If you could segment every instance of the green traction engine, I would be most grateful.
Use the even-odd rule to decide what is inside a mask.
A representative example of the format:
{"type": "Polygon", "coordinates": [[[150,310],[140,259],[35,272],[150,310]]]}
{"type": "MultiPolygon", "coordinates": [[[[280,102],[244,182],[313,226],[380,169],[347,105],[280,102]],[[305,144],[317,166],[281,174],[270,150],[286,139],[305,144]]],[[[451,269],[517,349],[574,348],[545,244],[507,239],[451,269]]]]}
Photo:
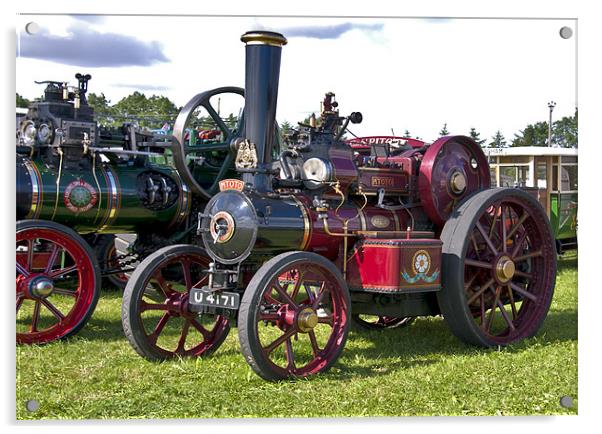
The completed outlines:
{"type": "Polygon", "coordinates": [[[16,129],[16,263],[17,343],[45,343],[74,334],[84,325],[94,310],[103,277],[107,283],[123,288],[130,272],[141,259],[161,246],[190,241],[195,235],[197,213],[218,189],[220,180],[228,173],[232,161],[229,145],[240,125],[227,125],[210,103],[224,94],[244,94],[240,88],[224,87],[198,94],[186,105],[177,118],[172,136],[141,129],[135,123],[124,123],[121,127],[107,128],[100,126],[86,97],[90,75],[77,74],[77,87],[63,82],[47,81],[43,98],[33,103],[16,129]],[[205,120],[213,126],[212,134],[202,136],[188,126],[201,108],[209,115],[205,120]],[[120,251],[115,243],[117,234],[133,240],[126,250],[120,251]]]}

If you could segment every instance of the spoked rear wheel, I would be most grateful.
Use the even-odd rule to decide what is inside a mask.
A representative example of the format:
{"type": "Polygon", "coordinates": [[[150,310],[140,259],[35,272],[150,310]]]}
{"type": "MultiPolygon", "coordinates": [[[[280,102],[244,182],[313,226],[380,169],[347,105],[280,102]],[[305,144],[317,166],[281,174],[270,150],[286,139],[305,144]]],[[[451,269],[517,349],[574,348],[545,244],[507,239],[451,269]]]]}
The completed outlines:
{"type": "Polygon", "coordinates": [[[224,317],[219,315],[201,314],[189,311],[188,300],[190,289],[194,286],[203,286],[207,278],[206,272],[210,260],[203,249],[189,245],[175,245],[160,249],[142,261],[132,275],[125,289],[122,306],[122,322],[125,334],[132,347],[142,356],[150,360],[163,360],[180,356],[205,356],[210,354],[222,344],[229,332],[229,321],[224,317]]]}
{"type": "Polygon", "coordinates": [[[451,330],[461,339],[469,343],[484,346],[508,345],[534,335],[542,324],[548,312],[554,291],[556,272],[556,256],[554,240],[546,214],[540,204],[526,192],[512,188],[501,188],[484,191],[475,195],[461,205],[456,214],[444,227],[441,237],[443,241],[443,263],[444,289],[438,293],[440,308],[451,330]]]}
{"type": "Polygon", "coordinates": [[[85,324],[94,311],[100,291],[100,271],[93,252],[87,243],[74,231],[62,225],[47,221],[25,220],[17,222],[16,231],[16,295],[17,343],[30,344],[43,344],[70,336],[78,332],[85,324]]]}
{"type": "Polygon", "coordinates": [[[331,262],[316,254],[305,252],[291,252],[279,255],[265,263],[252,278],[244,293],[239,312],[239,337],[243,354],[254,371],[265,380],[276,380],[294,377],[303,377],[323,372],[332,366],[338,358],[344,346],[349,329],[350,301],[347,287],[339,272],[331,262]]]}
{"type": "Polygon", "coordinates": [[[353,314],[352,318],[355,324],[367,329],[385,329],[403,327],[410,325],[415,319],[415,317],[401,317],[379,316],[373,315],[353,314]]]}

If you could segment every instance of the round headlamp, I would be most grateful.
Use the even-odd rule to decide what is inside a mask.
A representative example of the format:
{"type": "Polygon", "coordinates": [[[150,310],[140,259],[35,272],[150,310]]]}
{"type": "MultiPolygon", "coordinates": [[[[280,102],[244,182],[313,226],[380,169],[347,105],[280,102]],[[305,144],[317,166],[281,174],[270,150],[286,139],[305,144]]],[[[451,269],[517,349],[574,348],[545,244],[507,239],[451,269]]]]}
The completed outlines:
{"type": "Polygon", "coordinates": [[[321,158],[314,157],[307,160],[303,163],[302,176],[303,174],[304,185],[309,189],[314,189],[322,187],[328,182],[332,181],[333,175],[332,166],[330,162],[321,158]]]}
{"type": "Polygon", "coordinates": [[[29,120],[24,123],[21,128],[21,138],[24,145],[29,146],[33,146],[37,130],[33,122],[34,121],[29,120]]]}
{"type": "Polygon", "coordinates": [[[46,124],[41,124],[38,129],[37,134],[38,141],[42,144],[47,143],[49,139],[51,134],[51,130],[49,126],[46,124]]]}
{"type": "Polygon", "coordinates": [[[206,251],[216,261],[223,264],[233,264],[241,262],[249,256],[255,244],[258,228],[258,220],[254,205],[244,194],[234,190],[226,190],[212,197],[203,212],[209,216],[202,219],[201,226],[203,230],[202,238],[206,251]]]}

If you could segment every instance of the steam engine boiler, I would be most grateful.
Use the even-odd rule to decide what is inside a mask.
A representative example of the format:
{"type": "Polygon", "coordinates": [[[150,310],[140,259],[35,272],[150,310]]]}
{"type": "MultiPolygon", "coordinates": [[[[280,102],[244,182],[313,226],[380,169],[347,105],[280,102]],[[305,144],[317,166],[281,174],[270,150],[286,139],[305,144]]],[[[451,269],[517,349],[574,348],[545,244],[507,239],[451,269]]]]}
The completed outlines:
{"type": "Polygon", "coordinates": [[[197,220],[203,246],[185,245],[165,247],[144,260],[128,283],[123,300],[123,323],[127,338],[140,355],[155,360],[184,355],[206,355],[220,347],[233,321],[237,324],[242,353],[255,372],[266,380],[308,376],[325,371],[336,361],[344,347],[351,318],[370,323],[368,315],[377,318],[373,325],[395,325],[410,317],[442,314],[454,334],[468,343],[484,346],[506,345],[535,334],[548,312],[555,282],[556,262],[553,239],[545,213],[537,201],[518,189],[490,189],[489,168],[483,152],[472,139],[462,136],[445,136],[430,144],[395,143],[372,146],[371,152],[359,152],[342,140],[348,126],[363,121],[359,111],[341,117],[334,93],[325,94],[319,123],[303,125],[289,137],[287,147],[274,159],[274,129],[281,55],[286,39],[276,32],[246,32],[241,39],[246,44],[245,127],[236,143],[236,169],[243,178],[222,181],[222,191],[211,198],[197,220]]]}
{"type": "Polygon", "coordinates": [[[126,124],[120,129],[107,130],[98,126],[92,109],[87,103],[86,94],[89,75],[78,74],[79,84],[76,95],[72,94],[70,98],[68,89],[61,82],[48,82],[43,100],[32,105],[18,132],[17,159],[17,220],[30,219],[50,220],[67,225],[81,233],[94,232],[114,233],[133,232],[158,224],[167,229],[179,225],[188,213],[190,193],[176,169],[165,165],[154,164],[145,156],[163,153],[162,142],[152,142],[153,135],[136,129],[133,124],[126,124]],[[116,152],[109,159],[99,156],[103,152],[116,152]],[[110,149],[101,149],[104,144],[110,149]]]}

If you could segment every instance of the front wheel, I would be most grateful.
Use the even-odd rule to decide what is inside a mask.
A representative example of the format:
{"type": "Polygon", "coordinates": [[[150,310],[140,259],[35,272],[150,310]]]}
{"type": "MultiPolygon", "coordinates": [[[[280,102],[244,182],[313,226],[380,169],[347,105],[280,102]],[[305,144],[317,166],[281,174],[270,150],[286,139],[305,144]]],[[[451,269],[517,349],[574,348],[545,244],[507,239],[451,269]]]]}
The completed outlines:
{"type": "Polygon", "coordinates": [[[348,334],[350,311],[350,299],[347,287],[338,270],[330,261],[314,253],[302,252],[289,252],[277,256],[266,262],[252,278],[242,298],[239,314],[239,337],[242,351],[247,361],[255,372],[264,379],[271,381],[294,377],[304,377],[326,371],[333,365],[340,355],[348,334]],[[295,280],[287,279],[287,276],[295,276],[295,280]]]}
{"type": "Polygon", "coordinates": [[[203,249],[189,245],[175,245],[160,249],[143,260],[130,278],[125,289],[122,305],[122,324],[126,337],[138,354],[150,360],[158,361],[181,356],[205,356],[211,354],[223,343],[229,332],[229,320],[223,316],[191,312],[188,307],[189,292],[193,286],[203,286],[208,277],[206,272],[210,260],[203,249]]]}

